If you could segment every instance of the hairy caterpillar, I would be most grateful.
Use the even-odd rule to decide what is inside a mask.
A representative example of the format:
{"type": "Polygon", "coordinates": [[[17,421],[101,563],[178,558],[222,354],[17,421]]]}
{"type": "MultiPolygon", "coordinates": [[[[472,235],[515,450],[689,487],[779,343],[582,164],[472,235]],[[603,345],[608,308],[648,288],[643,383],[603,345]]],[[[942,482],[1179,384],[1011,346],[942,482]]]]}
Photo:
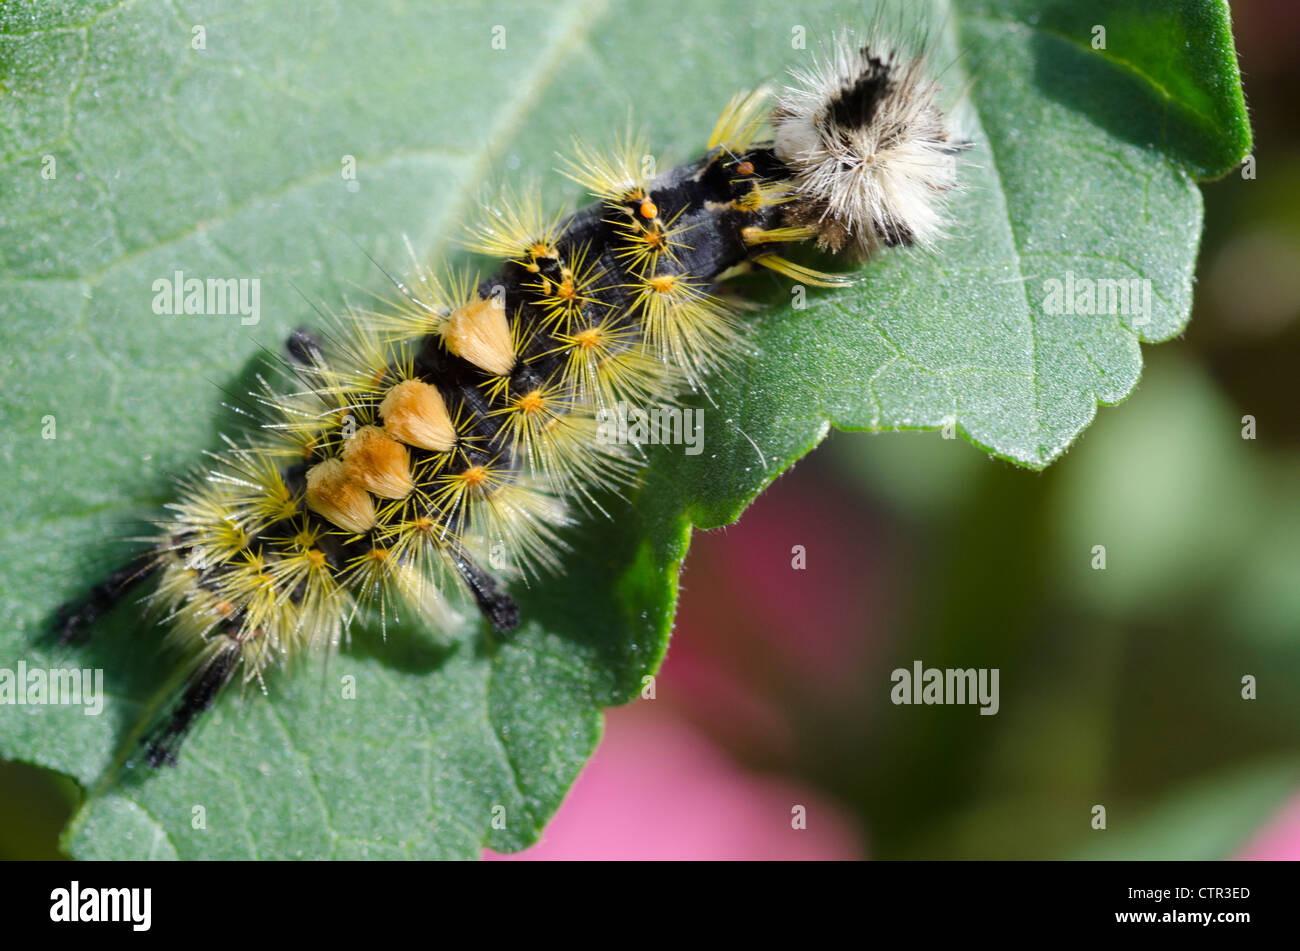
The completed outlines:
{"type": "Polygon", "coordinates": [[[287,342],[286,383],[255,394],[272,416],[246,444],[230,440],[208,469],[188,478],[144,554],[59,613],[59,637],[69,643],[146,577],[158,578],[152,601],[188,667],[189,679],[166,719],[146,740],[150,765],[171,764],[194,721],[232,680],[259,681],[272,664],[339,645],[359,610],[402,605],[431,619],[450,584],[463,588],[496,631],[510,631],[521,618],[504,579],[558,568],[569,507],[594,508],[594,491],[634,479],[639,458],[598,436],[599,414],[618,403],[645,405],[670,401],[686,390],[700,391],[737,351],[745,332],[738,311],[717,295],[721,280],[759,266],[807,284],[836,285],[847,279],[796,263],[782,253],[784,246],[806,241],[855,259],[893,245],[928,245],[940,234],[963,143],[951,135],[924,58],[843,34],[811,67],[797,71],[770,107],[766,89],[736,94],[725,107],[700,158],[655,176],[643,170],[641,143],[629,139],[608,153],[580,147],[563,171],[597,201],[564,217],[547,218],[538,199],[507,196],[488,206],[467,245],[502,262],[487,278],[418,269],[391,306],[349,314],[321,337],[299,330],[287,342]]]}

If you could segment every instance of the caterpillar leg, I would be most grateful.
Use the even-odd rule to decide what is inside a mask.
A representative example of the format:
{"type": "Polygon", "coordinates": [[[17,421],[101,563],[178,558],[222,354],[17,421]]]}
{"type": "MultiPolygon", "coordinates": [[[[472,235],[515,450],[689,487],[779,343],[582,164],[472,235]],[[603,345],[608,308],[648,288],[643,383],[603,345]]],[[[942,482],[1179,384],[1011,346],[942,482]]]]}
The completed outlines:
{"type": "Polygon", "coordinates": [[[130,591],[153,574],[156,568],[155,562],[146,556],[141,556],[113,572],[84,595],[61,605],[56,612],[54,625],[60,645],[85,642],[88,638],[88,629],[96,621],[108,613],[122,601],[130,591]]]}
{"type": "Polygon", "coordinates": [[[479,609],[498,632],[509,632],[518,626],[520,619],[520,610],[516,602],[504,590],[499,580],[479,565],[462,549],[458,547],[453,550],[451,559],[454,567],[471,592],[479,609]]]}
{"type": "Polygon", "coordinates": [[[146,748],[146,759],[150,767],[176,766],[179,748],[201,714],[210,709],[219,693],[232,679],[241,655],[241,649],[237,641],[230,637],[228,646],[224,646],[202,666],[188,685],[167,719],[143,741],[146,748]]]}

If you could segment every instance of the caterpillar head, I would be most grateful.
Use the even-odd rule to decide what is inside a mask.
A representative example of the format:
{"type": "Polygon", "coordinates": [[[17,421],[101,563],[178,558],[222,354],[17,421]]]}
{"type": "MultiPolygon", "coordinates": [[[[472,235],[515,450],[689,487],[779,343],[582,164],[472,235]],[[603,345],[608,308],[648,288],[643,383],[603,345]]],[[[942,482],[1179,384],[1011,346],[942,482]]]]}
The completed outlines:
{"type": "Polygon", "coordinates": [[[865,256],[882,246],[930,244],[943,233],[945,196],[957,184],[957,157],[967,144],[954,141],[936,99],[939,87],[928,74],[925,57],[905,58],[895,50],[855,44],[842,35],[830,53],[807,70],[792,70],[793,83],[782,91],[772,114],[775,154],[791,170],[796,196],[788,213],[791,223],[817,228],[819,245],[838,251],[848,247],[865,256]]]}

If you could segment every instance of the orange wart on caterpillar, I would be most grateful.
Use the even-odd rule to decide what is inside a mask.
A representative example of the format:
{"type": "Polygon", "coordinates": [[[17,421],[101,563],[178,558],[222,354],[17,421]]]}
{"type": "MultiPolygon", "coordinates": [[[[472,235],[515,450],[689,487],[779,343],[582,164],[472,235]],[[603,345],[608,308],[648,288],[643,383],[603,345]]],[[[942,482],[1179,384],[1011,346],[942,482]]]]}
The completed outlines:
{"type": "Polygon", "coordinates": [[[150,765],[174,764],[184,736],[229,682],[261,680],[269,666],[338,646],[359,610],[410,610],[433,623],[451,585],[461,585],[498,633],[519,624],[520,612],[507,581],[559,568],[568,506],[591,510],[596,491],[635,480],[640,457],[598,431],[613,406],[661,404],[688,390],[700,392],[743,346],[744,320],[717,292],[720,280],[758,266],[815,286],[847,281],[787,259],[782,246],[806,241],[855,260],[892,245],[929,245],[942,231],[963,148],[941,113],[926,58],[845,34],[773,98],[763,89],[737,95],[726,105],[699,159],[647,178],[638,144],[628,140],[609,154],[581,148],[562,170],[597,200],[566,217],[544,218],[540,201],[507,199],[488,207],[469,246],[502,261],[490,277],[442,276],[420,267],[390,307],[348,314],[320,336],[301,329],[286,344],[285,385],[255,394],[270,416],[246,443],[235,442],[184,483],[143,554],[58,614],[62,642],[81,640],[90,624],[149,576],[158,579],[148,598],[186,665],[188,680],[168,713],[145,738],[150,765]]]}

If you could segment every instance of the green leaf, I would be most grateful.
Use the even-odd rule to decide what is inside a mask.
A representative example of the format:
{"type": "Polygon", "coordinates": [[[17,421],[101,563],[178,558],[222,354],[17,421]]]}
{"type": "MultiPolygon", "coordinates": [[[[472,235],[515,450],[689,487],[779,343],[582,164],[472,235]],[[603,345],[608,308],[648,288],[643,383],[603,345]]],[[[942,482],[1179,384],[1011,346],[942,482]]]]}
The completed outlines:
{"type": "MultiPolygon", "coordinates": [[[[749,287],[763,302],[744,369],[717,383],[701,456],[661,449],[632,503],[581,528],[565,575],[522,592],[526,625],[506,644],[471,630],[362,636],[326,669],[273,678],[270,697],[227,698],[186,748],[180,768],[152,775],[118,770],[140,721],[166,696],[157,631],[122,609],[84,651],[52,651],[39,635],[56,604],[88,587],[131,521],[167,500],[170,480],[216,444],[221,393],[246,391],[258,355],[311,315],[301,295],[330,304],[384,288],[362,251],[400,271],[403,233],[419,251],[443,252],[485,185],[504,177],[544,176],[574,134],[599,143],[623,129],[629,105],[652,132],[660,166],[695,155],[731,91],[773,77],[810,54],[791,41],[869,19],[860,2],[828,2],[798,18],[755,3],[521,3],[487,12],[452,4],[187,4],[139,2],[0,7],[0,145],[7,168],[0,200],[0,316],[6,331],[3,497],[11,501],[0,562],[5,579],[0,664],[102,666],[110,698],[99,717],[68,706],[0,707],[0,756],[39,763],[74,777],[88,792],[65,840],[77,857],[464,856],[533,842],[599,738],[602,706],[630,701],[664,654],[690,529],[732,521],[766,484],[836,426],[872,430],[939,427],[948,419],[975,444],[1022,465],[1043,467],[1065,450],[1102,404],[1125,399],[1140,374],[1140,343],[1178,335],[1186,322],[1202,209],[1194,179],[1225,173],[1250,147],[1225,5],[1217,2],[1115,2],[1089,5],[971,0],[932,10],[960,129],[973,142],[949,237],[935,253],[889,252],[867,266],[858,288],[810,295],[800,310],[779,282],[749,287]],[[179,269],[192,276],[261,278],[261,323],[154,315],[152,282],[179,269]],[[1076,276],[1150,280],[1154,305],[1143,324],[1130,315],[1050,316],[1042,307],[1045,280],[1076,276]],[[1094,23],[1107,26],[1107,49],[1092,49],[1094,23]],[[356,678],[357,700],[341,699],[344,677],[356,678]],[[357,163],[353,188],[341,173],[349,156],[357,163]],[[495,26],[504,26],[505,50],[491,47],[495,26]],[[52,415],[58,438],[41,438],[52,415]]],[[[577,197],[551,176],[547,196],[577,197]]]]}

